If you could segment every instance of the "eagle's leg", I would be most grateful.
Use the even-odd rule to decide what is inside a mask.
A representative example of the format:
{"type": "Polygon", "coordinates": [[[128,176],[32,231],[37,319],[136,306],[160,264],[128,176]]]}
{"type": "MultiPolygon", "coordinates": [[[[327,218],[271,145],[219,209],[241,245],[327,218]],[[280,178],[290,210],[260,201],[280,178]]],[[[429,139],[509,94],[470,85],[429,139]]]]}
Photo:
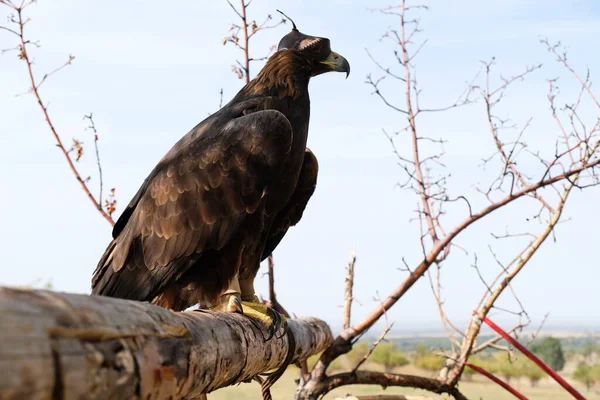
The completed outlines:
{"type": "Polygon", "coordinates": [[[239,283],[238,277],[236,274],[230,282],[229,287],[225,291],[221,293],[216,304],[211,304],[209,308],[214,311],[236,312],[243,313],[241,305],[241,291],[239,283]]]}
{"type": "Polygon", "coordinates": [[[244,292],[240,289],[240,284],[237,274],[232,280],[228,289],[223,292],[220,296],[217,304],[210,307],[211,310],[231,312],[237,312],[249,317],[251,321],[262,332],[262,328],[253,321],[258,320],[268,328],[269,336],[263,340],[267,341],[270,340],[280,328],[282,324],[282,316],[277,312],[271,308],[259,302],[258,298],[253,293],[251,297],[244,296],[244,292]]]}
{"type": "Polygon", "coordinates": [[[260,319],[269,327],[269,337],[265,340],[270,340],[279,330],[282,325],[286,328],[285,317],[274,309],[260,302],[259,298],[255,295],[254,284],[253,286],[254,279],[252,276],[244,279],[240,279],[239,283],[241,288],[241,297],[244,308],[244,312],[247,313],[248,307],[254,311],[254,315],[261,315],[260,319]]]}

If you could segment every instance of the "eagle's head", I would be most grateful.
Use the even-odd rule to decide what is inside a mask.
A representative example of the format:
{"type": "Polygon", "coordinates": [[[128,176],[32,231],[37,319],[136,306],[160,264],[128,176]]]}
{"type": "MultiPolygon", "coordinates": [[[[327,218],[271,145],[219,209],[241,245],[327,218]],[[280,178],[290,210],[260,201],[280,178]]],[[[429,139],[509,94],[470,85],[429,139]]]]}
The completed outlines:
{"type": "Polygon", "coordinates": [[[278,47],[278,51],[286,49],[294,50],[301,54],[304,58],[310,62],[311,70],[311,77],[328,72],[334,71],[341,72],[346,72],[346,78],[350,72],[350,66],[348,62],[344,57],[337,53],[332,51],[330,45],[330,40],[326,38],[307,35],[300,32],[292,20],[293,27],[292,31],[283,37],[280,41],[278,47]]]}

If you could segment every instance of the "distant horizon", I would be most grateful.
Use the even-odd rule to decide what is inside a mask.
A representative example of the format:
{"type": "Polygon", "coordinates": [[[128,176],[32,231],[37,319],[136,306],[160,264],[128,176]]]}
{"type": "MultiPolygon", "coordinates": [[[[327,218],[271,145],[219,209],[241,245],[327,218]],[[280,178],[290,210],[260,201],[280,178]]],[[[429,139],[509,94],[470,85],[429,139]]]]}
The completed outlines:
{"type": "MultiPolygon", "coordinates": [[[[386,336],[388,339],[407,337],[441,337],[447,335],[439,321],[432,321],[428,323],[418,324],[411,324],[411,327],[399,327],[401,321],[397,321],[386,336]]],[[[588,325],[576,323],[558,323],[554,324],[545,324],[539,332],[541,336],[549,336],[563,334],[574,334],[570,337],[581,336],[600,337],[600,324],[592,324],[588,325]]],[[[523,328],[520,335],[529,335],[538,331],[538,327],[532,324],[523,328]]],[[[384,328],[379,327],[370,329],[366,336],[371,337],[376,337],[382,333],[384,328]]],[[[341,321],[332,321],[326,320],[334,332],[340,332],[341,321]]],[[[495,333],[489,328],[484,326],[481,330],[481,335],[491,335],[495,333]]],[[[458,321],[457,326],[465,326],[468,321],[458,321]]],[[[502,328],[510,328],[507,325],[502,328]]]]}

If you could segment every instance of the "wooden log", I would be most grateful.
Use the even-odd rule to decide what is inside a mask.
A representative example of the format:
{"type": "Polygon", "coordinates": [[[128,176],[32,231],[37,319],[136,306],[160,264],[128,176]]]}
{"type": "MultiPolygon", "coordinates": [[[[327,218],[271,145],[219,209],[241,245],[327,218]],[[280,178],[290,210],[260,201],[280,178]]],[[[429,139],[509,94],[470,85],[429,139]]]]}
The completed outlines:
{"type": "MultiPolygon", "coordinates": [[[[0,288],[0,400],[15,399],[194,399],[217,389],[248,380],[259,374],[275,370],[285,362],[289,347],[287,335],[264,342],[267,332],[262,332],[245,316],[221,312],[189,311],[176,313],[151,304],[104,297],[10,288],[0,288]]],[[[288,326],[295,339],[296,344],[292,361],[304,359],[325,349],[332,343],[332,333],[325,322],[313,318],[288,320],[288,326]]]]}

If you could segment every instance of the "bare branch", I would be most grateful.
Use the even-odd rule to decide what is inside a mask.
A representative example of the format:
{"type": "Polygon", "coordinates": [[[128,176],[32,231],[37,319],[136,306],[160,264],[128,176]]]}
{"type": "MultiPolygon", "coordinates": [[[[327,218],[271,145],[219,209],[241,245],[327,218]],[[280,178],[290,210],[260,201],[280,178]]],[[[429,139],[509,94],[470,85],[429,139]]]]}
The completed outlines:
{"type": "Polygon", "coordinates": [[[70,55],[69,54],[68,60],[62,65],[58,67],[52,71],[44,75],[41,80],[37,85],[37,89],[39,89],[46,80],[51,76],[60,71],[68,66],[70,66],[75,58],[74,56],[70,55]]]}
{"type": "Polygon", "coordinates": [[[380,63],[375,60],[367,48],[365,50],[369,58],[373,61],[376,66],[388,75],[392,77],[401,81],[405,82],[405,79],[400,76],[395,74],[391,72],[390,68],[384,68],[380,63]]]}
{"type": "Polygon", "coordinates": [[[98,204],[103,204],[103,173],[100,158],[98,144],[99,136],[93,119],[93,115],[91,112],[89,115],[85,115],[83,118],[89,120],[89,125],[87,129],[91,129],[94,135],[94,140],[95,152],[98,170],[99,180],[99,195],[97,200],[98,204]]]}
{"type": "Polygon", "coordinates": [[[380,97],[380,98],[385,104],[386,105],[396,111],[404,114],[408,114],[408,111],[402,109],[396,106],[389,102],[381,92],[378,86],[380,82],[384,79],[384,77],[377,79],[379,80],[373,81],[373,80],[370,74],[366,77],[366,79],[365,83],[366,83],[372,86],[374,90],[373,93],[380,97]]]}
{"type": "MultiPolygon", "coordinates": [[[[402,108],[390,103],[381,92],[379,86],[383,78],[375,80],[368,75],[366,83],[372,86],[377,94],[387,106],[407,116],[409,126],[401,130],[408,132],[412,139],[412,155],[410,159],[401,155],[396,148],[390,135],[386,134],[402,167],[408,175],[407,185],[416,192],[420,199],[420,206],[417,211],[419,222],[425,221],[427,229],[421,236],[421,241],[424,252],[423,260],[414,268],[406,267],[410,274],[388,297],[361,322],[343,331],[336,339],[333,346],[322,355],[312,372],[311,379],[318,380],[326,379],[325,371],[331,360],[349,350],[349,344],[368,329],[391,307],[396,303],[429,268],[433,264],[441,262],[447,257],[449,248],[456,237],[478,220],[523,197],[530,196],[538,199],[549,212],[558,211],[538,194],[539,190],[563,181],[569,182],[567,186],[576,187],[578,179],[582,172],[589,171],[600,164],[600,160],[589,158],[568,167],[562,165],[561,158],[579,147],[570,145],[565,151],[557,151],[554,160],[547,162],[541,178],[536,181],[525,177],[516,167],[513,161],[521,147],[519,144],[525,128],[519,134],[517,141],[506,151],[498,135],[498,129],[509,127],[507,123],[492,115],[491,109],[499,102],[508,86],[540,68],[540,65],[528,67],[525,72],[510,78],[502,78],[502,84],[494,89],[490,89],[489,84],[482,91],[487,101],[489,123],[504,164],[504,171],[511,175],[510,192],[495,200],[490,194],[491,189],[484,193],[490,201],[489,205],[477,211],[473,211],[469,202],[469,215],[446,233],[441,226],[439,218],[442,213],[442,206],[433,206],[439,202],[449,201],[443,188],[439,191],[435,188],[444,182],[443,178],[436,180],[431,180],[430,169],[422,165],[427,161],[438,161],[439,155],[424,157],[420,154],[419,143],[421,136],[417,134],[417,128],[413,103],[413,94],[417,100],[419,91],[412,74],[411,57],[407,48],[412,36],[418,29],[418,20],[405,20],[406,4],[403,0],[400,6],[383,10],[384,14],[391,14],[400,16],[401,27],[399,31],[391,30],[383,36],[398,45],[400,49],[395,54],[405,73],[403,80],[406,107],[402,108]],[[423,240],[426,235],[432,239],[432,247],[426,250],[423,240]],[[415,30],[407,34],[406,25],[413,25],[415,30]],[[500,121],[500,127],[495,125],[495,120],[500,121]],[[562,167],[561,171],[556,171],[556,167],[562,167]]],[[[509,282],[520,269],[519,263],[530,256],[531,250],[525,251],[511,267],[501,272],[504,279],[494,281],[493,285],[486,285],[486,305],[489,301],[489,311],[501,291],[510,287],[509,282]]],[[[476,334],[471,338],[471,332],[463,337],[463,345],[469,341],[469,352],[472,348],[476,334]]],[[[440,308],[442,303],[439,292],[432,283],[440,308]]],[[[486,79],[489,83],[489,71],[491,63],[486,65],[486,79]]],[[[534,242],[531,248],[536,250],[541,243],[534,242]]],[[[558,218],[547,231],[549,235],[558,220],[558,218]]],[[[596,151],[596,146],[587,147],[592,153],[596,151]]],[[[387,70],[380,65],[375,64],[381,69],[387,74],[387,70]]],[[[466,200],[465,196],[459,196],[454,201],[461,198],[466,200]]],[[[442,320],[446,320],[441,310],[442,320]]],[[[526,313],[522,309],[518,314],[526,313]]],[[[456,380],[450,382],[455,384],[456,380]]]]}
{"type": "Polygon", "coordinates": [[[340,386],[358,384],[368,384],[379,385],[385,388],[393,386],[416,388],[439,394],[447,393],[452,396],[457,400],[466,400],[467,398],[455,387],[442,383],[435,379],[426,378],[418,376],[368,371],[355,371],[357,372],[340,373],[327,378],[323,381],[318,383],[318,388],[312,392],[318,397],[340,386]]]}
{"type": "MultiPolygon", "coordinates": [[[[456,368],[449,378],[449,382],[453,383],[457,383],[463,368],[464,362],[468,359],[481,326],[481,322],[493,307],[496,301],[505,288],[509,286],[511,281],[523,268],[543,243],[549,236],[560,219],[564,206],[571,191],[581,171],[569,176],[568,182],[562,194],[560,201],[547,225],[540,235],[530,244],[510,271],[508,271],[504,279],[498,285],[495,290],[491,293],[483,306],[477,314],[476,318],[471,320],[469,331],[462,347],[462,353],[456,368]]],[[[592,153],[595,152],[600,142],[597,142],[592,153]]]]}
{"type": "Polygon", "coordinates": [[[290,318],[290,314],[286,311],[284,307],[278,302],[275,291],[274,262],[272,253],[268,258],[268,266],[269,288],[269,305],[277,311],[282,314],[287,318],[290,318]]]}
{"type": "MultiPolygon", "coordinates": [[[[244,19],[244,18],[231,2],[228,0],[226,0],[226,1],[232,9],[238,16],[240,19],[244,19]]],[[[245,9],[249,4],[246,4],[242,3],[242,7],[245,9]]]]}
{"type": "Polygon", "coordinates": [[[554,45],[550,44],[548,39],[540,39],[540,42],[546,45],[547,49],[556,56],[558,62],[560,63],[571,72],[574,77],[578,80],[581,85],[586,91],[595,103],[598,108],[600,108],[600,102],[592,91],[588,79],[584,80],[581,77],[570,65],[567,61],[566,53],[559,54],[558,50],[561,48],[560,42],[554,45]]]}
{"type": "MultiPolygon", "coordinates": [[[[239,66],[232,66],[232,70],[240,79],[244,79],[247,85],[250,81],[251,77],[250,70],[250,63],[253,61],[258,61],[266,59],[268,57],[262,57],[256,58],[250,56],[250,40],[259,32],[263,30],[272,29],[282,24],[286,24],[286,19],[282,18],[278,23],[267,25],[273,19],[270,13],[261,24],[257,24],[255,20],[250,21],[247,14],[247,10],[253,1],[248,1],[240,0],[241,7],[239,11],[229,0],[225,0],[236,14],[240,20],[240,25],[232,24],[230,28],[230,35],[224,38],[223,44],[232,43],[243,52],[243,62],[235,61],[239,66]],[[240,45],[240,31],[242,36],[240,45]]],[[[272,46],[270,52],[273,50],[272,46]]]]}
{"type": "Polygon", "coordinates": [[[7,6],[14,11],[16,16],[11,21],[16,24],[17,30],[4,29],[10,31],[18,36],[19,42],[18,48],[19,52],[19,58],[25,62],[29,80],[31,85],[30,92],[34,95],[59,149],[65,158],[70,169],[86,195],[101,215],[113,226],[114,222],[110,214],[102,206],[101,199],[96,199],[92,194],[88,186],[88,179],[83,179],[70,154],[72,148],[77,154],[75,162],[83,155],[83,150],[82,143],[75,139],[74,146],[68,150],[64,145],[60,136],[51,119],[47,107],[42,100],[39,89],[40,87],[50,76],[68,66],[73,61],[74,57],[70,55],[68,61],[61,66],[47,74],[38,82],[35,77],[33,70],[33,64],[28,51],[28,45],[35,44],[25,38],[25,26],[28,21],[23,15],[23,10],[28,6],[34,3],[34,1],[24,1],[18,6],[10,1],[4,0],[0,3],[7,6]]]}
{"type": "Polygon", "coordinates": [[[373,343],[370,347],[368,351],[363,357],[355,366],[352,371],[353,373],[359,370],[359,369],[367,360],[372,354],[375,349],[385,338],[393,326],[393,322],[392,324],[388,324],[382,333],[373,343]]]}
{"type": "Polygon", "coordinates": [[[346,329],[350,327],[351,319],[351,308],[353,300],[354,269],[355,268],[356,258],[355,250],[353,249],[350,253],[348,264],[346,269],[347,273],[345,280],[345,295],[343,317],[343,329],[346,329]]]}

